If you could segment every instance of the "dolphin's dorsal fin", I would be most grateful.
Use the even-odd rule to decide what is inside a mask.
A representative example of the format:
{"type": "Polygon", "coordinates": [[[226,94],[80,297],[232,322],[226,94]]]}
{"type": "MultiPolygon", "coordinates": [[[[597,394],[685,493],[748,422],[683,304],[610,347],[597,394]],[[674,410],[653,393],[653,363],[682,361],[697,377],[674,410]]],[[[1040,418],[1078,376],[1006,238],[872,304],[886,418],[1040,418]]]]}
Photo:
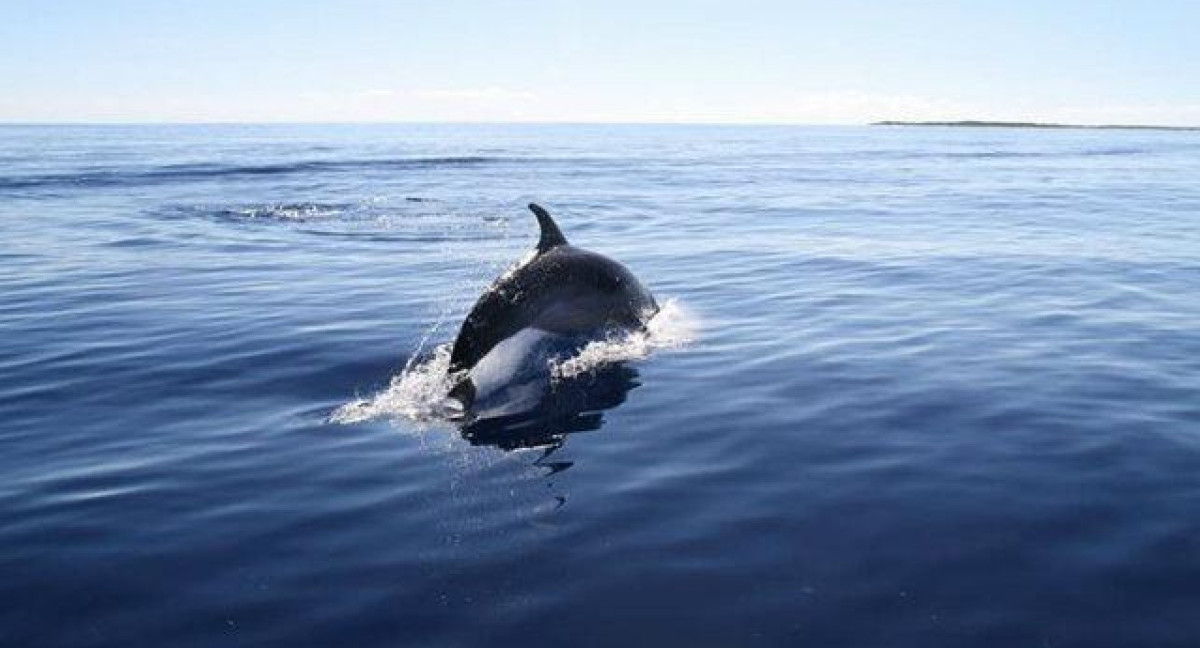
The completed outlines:
{"type": "Polygon", "coordinates": [[[540,206],[534,203],[530,203],[528,207],[537,217],[540,229],[540,237],[536,248],[538,253],[543,253],[559,245],[566,245],[567,241],[554,221],[546,210],[540,206]]]}

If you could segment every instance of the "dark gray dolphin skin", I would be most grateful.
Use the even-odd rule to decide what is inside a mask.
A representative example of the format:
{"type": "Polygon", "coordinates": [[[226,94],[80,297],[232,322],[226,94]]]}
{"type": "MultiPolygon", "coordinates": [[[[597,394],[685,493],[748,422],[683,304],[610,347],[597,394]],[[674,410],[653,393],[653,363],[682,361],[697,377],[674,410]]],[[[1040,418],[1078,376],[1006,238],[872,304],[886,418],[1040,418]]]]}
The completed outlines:
{"type": "Polygon", "coordinates": [[[453,346],[449,370],[465,377],[449,394],[468,407],[476,394],[467,373],[497,345],[524,330],[531,329],[575,340],[599,336],[614,330],[640,330],[659,309],[654,297],[625,266],[604,256],[570,245],[548,212],[537,204],[530,204],[529,209],[536,215],[541,231],[534,258],[498,279],[481,296],[465,320],[453,346]]]}

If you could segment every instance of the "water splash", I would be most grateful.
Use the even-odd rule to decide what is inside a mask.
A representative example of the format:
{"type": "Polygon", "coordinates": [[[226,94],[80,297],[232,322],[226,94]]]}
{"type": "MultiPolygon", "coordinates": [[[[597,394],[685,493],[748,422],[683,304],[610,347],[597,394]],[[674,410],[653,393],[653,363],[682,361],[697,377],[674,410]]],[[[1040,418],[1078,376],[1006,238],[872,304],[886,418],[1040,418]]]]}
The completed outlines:
{"type": "Polygon", "coordinates": [[[538,253],[537,249],[531,249],[526,254],[513,264],[506,270],[493,282],[492,286],[499,286],[507,281],[519,270],[530,263],[536,258],[538,253]]]}
{"type": "Polygon", "coordinates": [[[456,414],[461,414],[461,405],[446,396],[458,378],[449,373],[451,343],[445,343],[435,348],[433,354],[421,360],[411,360],[400,374],[392,378],[390,385],[383,391],[369,398],[357,399],[338,408],[330,417],[330,422],[347,424],[382,419],[401,418],[420,423],[426,423],[450,419],[456,414]]]}
{"type": "Polygon", "coordinates": [[[284,203],[252,206],[227,209],[229,215],[255,219],[271,219],[301,221],[328,218],[334,218],[342,215],[349,209],[348,205],[337,205],[314,203],[284,203]]]}
{"type": "Polygon", "coordinates": [[[550,374],[553,380],[570,379],[590,372],[606,364],[643,359],[656,349],[675,349],[690,343],[697,337],[699,330],[699,321],[697,317],[685,309],[675,300],[668,300],[648,322],[645,330],[622,333],[606,339],[590,342],[573,356],[550,360],[550,374]]]}
{"type": "MultiPolygon", "coordinates": [[[[464,413],[459,402],[446,396],[460,376],[449,374],[451,342],[436,346],[431,355],[410,361],[401,373],[393,378],[387,388],[370,397],[356,399],[336,409],[328,420],[334,423],[348,424],[377,420],[406,420],[424,426],[460,419],[464,413]]],[[[644,359],[657,349],[677,349],[695,340],[699,331],[699,319],[674,300],[668,300],[648,323],[645,331],[633,332],[589,343],[577,353],[568,357],[551,360],[549,368],[551,380],[565,380],[585,374],[611,363],[644,359]]]]}

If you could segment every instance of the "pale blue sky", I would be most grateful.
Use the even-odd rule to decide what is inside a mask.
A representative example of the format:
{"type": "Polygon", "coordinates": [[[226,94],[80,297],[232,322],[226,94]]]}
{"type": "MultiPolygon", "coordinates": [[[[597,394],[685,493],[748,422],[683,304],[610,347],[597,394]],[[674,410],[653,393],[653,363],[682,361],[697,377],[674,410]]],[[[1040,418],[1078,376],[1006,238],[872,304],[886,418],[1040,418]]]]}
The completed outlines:
{"type": "Polygon", "coordinates": [[[1068,0],[836,2],[771,1],[685,2],[549,0],[389,2],[366,0],[332,1],[0,0],[0,121],[527,121],[857,123],[878,119],[1024,119],[1081,122],[1200,124],[1200,2],[1068,0]]]}

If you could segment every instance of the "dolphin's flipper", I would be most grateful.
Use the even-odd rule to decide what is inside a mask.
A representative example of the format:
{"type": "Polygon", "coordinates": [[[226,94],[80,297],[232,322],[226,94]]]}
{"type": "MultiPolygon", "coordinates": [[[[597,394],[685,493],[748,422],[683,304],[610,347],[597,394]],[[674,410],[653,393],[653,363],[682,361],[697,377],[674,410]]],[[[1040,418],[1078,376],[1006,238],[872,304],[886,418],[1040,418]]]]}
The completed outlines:
{"type": "Polygon", "coordinates": [[[567,241],[562,233],[548,212],[540,206],[534,203],[530,203],[528,207],[536,216],[538,220],[540,229],[540,237],[536,249],[539,254],[543,253],[559,245],[566,245],[567,241]]]}
{"type": "Polygon", "coordinates": [[[448,397],[455,399],[466,406],[469,406],[474,401],[476,393],[476,389],[474,384],[468,376],[459,382],[449,391],[448,397]]]}

